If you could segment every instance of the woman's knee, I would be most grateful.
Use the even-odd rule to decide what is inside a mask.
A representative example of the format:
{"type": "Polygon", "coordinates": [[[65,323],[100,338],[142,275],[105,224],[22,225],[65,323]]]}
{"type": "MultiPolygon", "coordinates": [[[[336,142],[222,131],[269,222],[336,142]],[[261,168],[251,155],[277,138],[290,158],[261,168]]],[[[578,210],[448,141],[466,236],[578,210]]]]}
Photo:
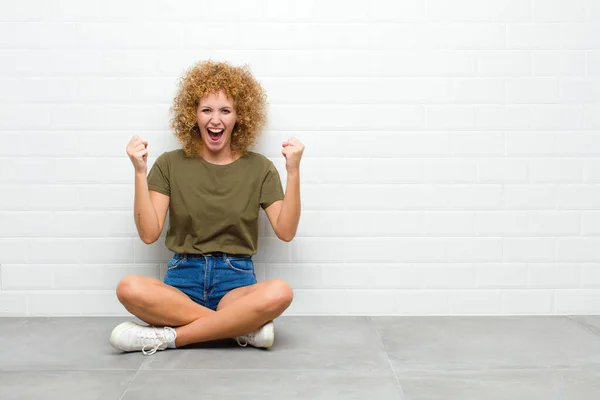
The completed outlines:
{"type": "Polygon", "coordinates": [[[271,281],[270,280],[267,292],[267,302],[266,307],[270,310],[275,312],[279,311],[283,312],[286,308],[287,309],[293,300],[293,290],[289,284],[282,280],[275,279],[271,281]]]}
{"type": "Polygon", "coordinates": [[[141,305],[140,303],[143,302],[143,296],[146,291],[147,293],[147,286],[146,277],[135,275],[128,275],[121,279],[117,286],[116,291],[117,296],[120,302],[124,304],[141,305]]]}

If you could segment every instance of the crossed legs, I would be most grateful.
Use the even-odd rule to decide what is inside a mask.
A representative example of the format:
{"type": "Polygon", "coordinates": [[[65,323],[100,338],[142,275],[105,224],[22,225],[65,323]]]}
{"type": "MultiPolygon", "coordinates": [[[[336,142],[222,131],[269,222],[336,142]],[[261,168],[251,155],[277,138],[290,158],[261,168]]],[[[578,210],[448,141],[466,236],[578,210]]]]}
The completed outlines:
{"type": "Polygon", "coordinates": [[[252,285],[233,289],[222,298],[215,311],[197,304],[181,291],[154,278],[135,275],[129,275],[122,279],[117,287],[117,297],[129,312],[150,325],[174,327],[177,334],[176,343],[177,347],[199,342],[235,337],[248,334],[281,315],[289,306],[293,299],[293,291],[287,283],[277,279],[265,281],[252,285]]]}

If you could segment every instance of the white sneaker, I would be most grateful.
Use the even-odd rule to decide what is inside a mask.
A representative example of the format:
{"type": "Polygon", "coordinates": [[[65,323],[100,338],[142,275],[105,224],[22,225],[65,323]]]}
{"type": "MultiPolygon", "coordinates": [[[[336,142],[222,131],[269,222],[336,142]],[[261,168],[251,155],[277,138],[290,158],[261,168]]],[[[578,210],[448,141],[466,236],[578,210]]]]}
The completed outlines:
{"type": "Polygon", "coordinates": [[[159,328],[152,326],[142,326],[134,322],[129,321],[120,324],[112,330],[110,340],[110,344],[116,349],[127,352],[136,351],[141,351],[145,355],[152,355],[158,350],[162,350],[166,349],[171,337],[176,337],[175,329],[168,327],[159,328]],[[151,348],[148,350],[145,348],[151,348]]]}
{"type": "Polygon", "coordinates": [[[243,336],[239,336],[235,338],[238,344],[243,347],[247,346],[249,344],[252,346],[260,348],[269,348],[273,345],[274,341],[274,325],[272,321],[270,321],[262,327],[253,332],[243,336]]]}

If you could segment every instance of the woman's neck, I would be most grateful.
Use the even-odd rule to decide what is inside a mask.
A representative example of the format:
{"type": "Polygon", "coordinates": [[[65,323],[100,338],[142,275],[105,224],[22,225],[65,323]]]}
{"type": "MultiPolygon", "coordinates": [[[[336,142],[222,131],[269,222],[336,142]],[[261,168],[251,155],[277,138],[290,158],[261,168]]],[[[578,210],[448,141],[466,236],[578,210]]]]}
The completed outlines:
{"type": "Polygon", "coordinates": [[[218,153],[212,152],[203,147],[201,154],[202,158],[206,161],[213,164],[222,165],[226,165],[235,161],[240,157],[235,153],[230,150],[231,149],[224,150],[218,153]]]}

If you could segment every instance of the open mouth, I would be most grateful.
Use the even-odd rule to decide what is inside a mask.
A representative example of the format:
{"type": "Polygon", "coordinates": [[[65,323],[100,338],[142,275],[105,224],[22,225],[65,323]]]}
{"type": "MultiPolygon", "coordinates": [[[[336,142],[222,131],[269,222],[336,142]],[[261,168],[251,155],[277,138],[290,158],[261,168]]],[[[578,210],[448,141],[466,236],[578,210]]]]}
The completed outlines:
{"type": "Polygon", "coordinates": [[[221,138],[224,132],[224,129],[212,129],[208,128],[207,131],[209,135],[209,136],[213,142],[218,142],[221,138]]]}

